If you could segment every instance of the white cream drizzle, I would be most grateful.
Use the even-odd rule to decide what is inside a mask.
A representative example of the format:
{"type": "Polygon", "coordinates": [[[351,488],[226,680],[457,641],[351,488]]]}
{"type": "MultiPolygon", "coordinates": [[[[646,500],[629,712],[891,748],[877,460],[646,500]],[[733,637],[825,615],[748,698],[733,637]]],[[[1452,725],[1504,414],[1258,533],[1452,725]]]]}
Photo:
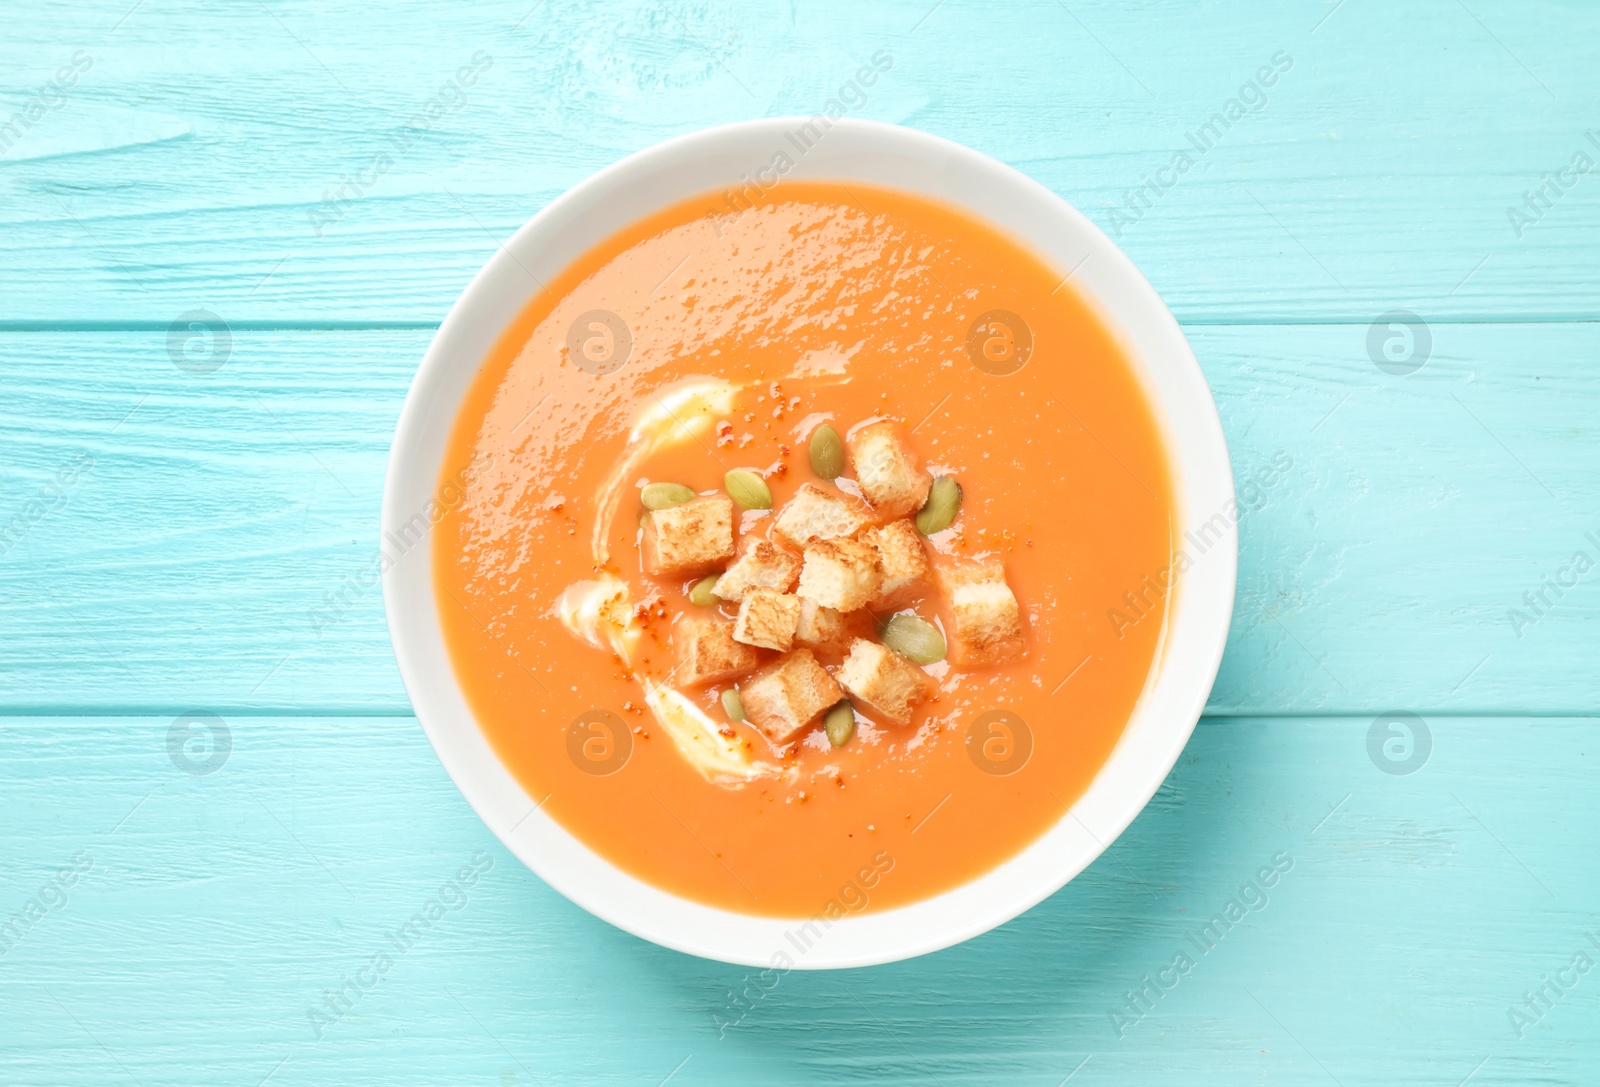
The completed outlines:
{"type": "MultiPolygon", "coordinates": [[[[739,387],[723,381],[705,380],[682,383],[657,394],[632,427],[624,449],[603,482],[596,502],[597,515],[590,545],[597,568],[609,562],[609,536],[630,480],[644,461],[662,449],[709,436],[717,419],[730,413],[739,387]]],[[[747,744],[738,736],[724,737],[717,722],[662,677],[639,674],[646,705],[685,760],[711,783],[738,789],[752,780],[796,775],[795,769],[785,769],[754,759],[747,744]]],[[[604,572],[598,578],[571,583],[557,600],[554,613],[570,632],[596,649],[616,654],[629,668],[636,668],[638,647],[643,631],[633,605],[628,582],[604,572]]]]}

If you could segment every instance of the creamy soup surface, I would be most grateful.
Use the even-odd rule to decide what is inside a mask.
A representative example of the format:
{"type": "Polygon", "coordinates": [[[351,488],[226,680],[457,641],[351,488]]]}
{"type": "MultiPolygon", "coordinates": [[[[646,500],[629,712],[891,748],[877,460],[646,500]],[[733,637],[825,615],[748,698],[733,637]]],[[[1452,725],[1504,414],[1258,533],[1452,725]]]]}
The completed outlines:
{"type": "Polygon", "coordinates": [[[916,196],[858,185],[786,182],[745,210],[719,193],[679,203],[612,237],[540,288],[482,365],[455,423],[438,483],[444,515],[433,530],[433,574],[449,653],[476,718],[501,759],[544,812],[617,867],[673,894],[735,912],[799,918],[893,908],[949,890],[1005,862],[1062,819],[1107,759],[1146,684],[1167,614],[1161,579],[1172,564],[1173,482],[1153,413],[1117,340],[1066,277],[990,226],[916,196]],[[760,583],[733,600],[707,593],[758,542],[771,562],[746,564],[760,583]],[[825,502],[816,517],[781,519],[796,500],[825,502]],[[829,479],[812,462],[819,445],[824,467],[842,450],[842,472],[829,479]],[[839,441],[813,440],[825,424],[839,441]]]}

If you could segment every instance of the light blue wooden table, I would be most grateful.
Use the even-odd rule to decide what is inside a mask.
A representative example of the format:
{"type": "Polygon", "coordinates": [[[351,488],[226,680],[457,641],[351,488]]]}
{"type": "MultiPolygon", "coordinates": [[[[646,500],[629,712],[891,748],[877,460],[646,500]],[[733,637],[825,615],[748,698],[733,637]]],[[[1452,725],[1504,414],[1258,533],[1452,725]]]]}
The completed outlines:
{"type": "Polygon", "coordinates": [[[1582,0],[1226,3],[659,3],[450,5],[96,0],[7,7],[0,39],[0,580],[0,1077],[3,1085],[932,1083],[937,1084],[1592,1084],[1600,1080],[1600,773],[1600,425],[1600,168],[1600,20],[1582,0]],[[1117,234],[1185,324],[1220,406],[1241,487],[1277,457],[1293,466],[1246,508],[1234,629],[1208,714],[1164,788],[1108,855],[1036,910],[969,944],[902,965],[750,985],[749,972],[665,952],[592,920],[526,871],[479,825],[410,718],[375,592],[358,584],[374,550],[384,454],[410,377],[438,320],[495,243],[566,187],[620,156],[669,136],[734,119],[816,111],[878,50],[894,67],[851,111],[960,140],[1031,173],[1117,234]],[[325,1004],[460,867],[488,869],[458,907],[329,1023],[325,1004]],[[1190,936],[1274,856],[1293,866],[1221,941],[1201,952],[1190,936]],[[1140,990],[1183,950],[1197,965],[1172,988],[1140,990]],[[344,594],[333,623],[312,616],[344,594]]]}

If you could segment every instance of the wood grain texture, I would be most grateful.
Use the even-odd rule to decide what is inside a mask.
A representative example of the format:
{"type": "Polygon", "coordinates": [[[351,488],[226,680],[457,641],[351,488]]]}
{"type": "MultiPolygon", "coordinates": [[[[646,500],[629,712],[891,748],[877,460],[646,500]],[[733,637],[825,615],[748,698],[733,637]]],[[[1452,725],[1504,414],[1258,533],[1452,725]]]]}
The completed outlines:
{"type": "Polygon", "coordinates": [[[1600,31],[1600,9],[1562,0],[1385,5],[1296,2],[1270,7],[1242,4],[900,2],[875,6],[500,2],[447,11],[426,3],[388,5],[380,21],[362,4],[297,1],[232,7],[99,1],[70,8],[30,6],[8,17],[0,92],[24,109],[39,86],[81,49],[93,66],[0,157],[0,208],[9,259],[0,265],[0,319],[15,327],[65,321],[166,322],[204,306],[235,322],[437,321],[496,244],[556,195],[603,165],[667,137],[742,118],[818,112],[873,53],[887,51],[894,65],[851,114],[905,124],[964,142],[1032,174],[1112,231],[1184,321],[1368,320],[1400,306],[1437,320],[1586,319],[1597,316],[1600,173],[1571,174],[1533,224],[1512,225],[1507,212],[1583,152],[1600,162],[1599,69],[1589,45],[1600,31]],[[1291,65],[1219,139],[1189,140],[1276,55],[1291,65]],[[1183,150],[1195,161],[1130,224],[1113,222],[1112,212],[1183,150]],[[469,88],[448,85],[477,56],[489,65],[469,88]],[[393,133],[407,124],[421,134],[397,151],[393,133]]]}
{"type": "Polygon", "coordinates": [[[9,916],[76,855],[92,867],[0,960],[0,1081],[14,1083],[208,1082],[298,1084],[660,1084],[755,1082],[1058,1084],[1081,1066],[1075,1083],[1407,1083],[1486,1084],[1587,1084],[1600,1038],[1600,973],[1566,970],[1600,928],[1590,826],[1564,815],[1593,803],[1595,721],[1431,718],[1432,758],[1408,777],[1381,773],[1367,755],[1368,720],[1206,720],[1152,805],[1091,869],[1027,915],[962,947],[887,968],[751,980],[760,972],[687,958],[623,935],[560,899],[493,841],[450,784],[410,718],[230,718],[232,754],[213,774],[182,774],[168,755],[169,718],[8,719],[0,730],[0,795],[6,796],[8,864],[0,881],[0,916],[9,916]],[[488,867],[478,884],[318,1037],[306,1013],[357,971],[480,850],[488,867]],[[1119,1035],[1110,1013],[1186,949],[1194,966],[1119,1035]],[[1275,858],[1283,870],[1219,939],[1189,940],[1275,858]],[[1507,1011],[1560,969],[1577,984],[1518,1037],[1507,1011]],[[752,986],[743,1010],[728,998],[752,986]]]}
{"type": "MultiPolygon", "coordinates": [[[[0,706],[11,712],[250,710],[407,713],[375,585],[362,585],[377,549],[377,512],[385,454],[405,391],[429,335],[421,331],[253,332],[234,332],[228,362],[208,376],[180,372],[161,333],[15,333],[0,335],[0,431],[9,452],[0,468],[1,528],[21,516],[25,532],[0,560],[9,650],[0,660],[0,706]],[[94,466],[59,500],[46,492],[52,474],[86,452],[94,466]],[[31,501],[57,502],[29,527],[31,501]]],[[[1579,577],[1570,561],[1579,550],[1600,562],[1599,437],[1590,423],[1600,403],[1600,325],[1434,325],[1432,358],[1405,378],[1379,371],[1367,354],[1366,329],[1354,326],[1195,326],[1188,330],[1221,407],[1242,500],[1240,589],[1228,651],[1210,708],[1217,713],[1379,712],[1396,707],[1455,712],[1587,713],[1600,704],[1600,678],[1591,666],[1600,630],[1600,571],[1579,577]],[[1555,594],[1545,586],[1558,576],[1577,583],[1555,594]]]]}

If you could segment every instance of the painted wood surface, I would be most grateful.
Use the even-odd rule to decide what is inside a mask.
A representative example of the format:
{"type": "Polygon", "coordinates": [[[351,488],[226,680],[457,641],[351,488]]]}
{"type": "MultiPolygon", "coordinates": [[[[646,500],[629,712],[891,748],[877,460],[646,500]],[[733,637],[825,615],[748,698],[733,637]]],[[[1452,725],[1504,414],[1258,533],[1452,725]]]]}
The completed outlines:
{"type": "MultiPolygon", "coordinates": [[[[199,376],[177,368],[164,333],[0,333],[5,388],[0,427],[9,451],[0,478],[19,537],[0,562],[0,587],[8,603],[8,651],[0,661],[0,705],[11,711],[289,711],[302,704],[337,712],[408,713],[371,572],[385,452],[426,331],[234,332],[222,368],[199,376]],[[86,455],[93,463],[74,486],[52,489],[54,474],[86,455]]],[[[1600,568],[1584,573],[1579,552],[1600,563],[1600,435],[1590,423],[1600,405],[1600,324],[1433,325],[1431,356],[1418,372],[1400,377],[1374,366],[1362,325],[1196,326],[1187,330],[1220,404],[1242,501],[1240,587],[1227,656],[1210,704],[1214,714],[1378,713],[1396,707],[1449,712],[1588,712],[1600,703],[1600,568]]]]}
{"type": "MultiPolygon", "coordinates": [[[[1164,788],[1110,852],[1061,892],[1002,929],[957,948],[884,969],[774,975],[691,959],[621,934],[571,906],[522,868],[481,826],[442,771],[411,718],[229,717],[230,756],[211,773],[182,772],[169,752],[169,718],[9,719],[0,731],[7,800],[7,915],[77,858],[79,878],[0,961],[0,1081],[8,1083],[177,1083],[560,1084],[897,1083],[972,1084],[1079,1084],[1400,1083],[1473,1084],[1591,1083],[1600,1037],[1600,970],[1574,970],[1580,952],[1600,962],[1600,874],[1592,862],[1593,824],[1567,816],[1593,807],[1595,720],[1430,717],[1431,756],[1408,776],[1382,772],[1368,754],[1368,718],[1204,721],[1164,788]],[[477,858],[477,880],[403,952],[389,936],[477,858]],[[1546,979],[1562,986],[1546,1007],[1511,1016],[1546,979]],[[364,978],[335,1017],[323,995],[364,978]],[[1142,1014],[1130,1011],[1127,995],[1155,983],[1142,1014]]],[[[190,771],[206,769],[203,746],[179,758],[190,771]]]]}
{"type": "Polygon", "coordinates": [[[1436,319],[1575,319],[1596,317],[1600,171],[1560,176],[1581,152],[1600,163],[1599,9],[1577,0],[1193,5],[909,0],[883,5],[511,1],[454,8],[388,4],[378,20],[367,5],[299,0],[229,6],[107,0],[71,7],[24,5],[7,17],[0,90],[20,105],[81,50],[91,66],[0,158],[0,210],[10,258],[0,269],[0,320],[27,325],[59,321],[167,322],[201,306],[235,322],[436,322],[495,245],[556,194],[605,164],[670,136],[741,118],[820,112],[871,55],[886,51],[894,65],[879,83],[843,103],[851,115],[904,123],[964,142],[1026,170],[1112,230],[1183,320],[1368,320],[1399,307],[1436,319]],[[1529,224],[1508,216],[1548,176],[1558,179],[1529,224]],[[1132,223],[1111,217],[1149,179],[1132,223]],[[1243,89],[1281,54],[1273,85],[1243,89]],[[1239,120],[1201,132],[1237,98],[1239,120]],[[1171,168],[1179,151],[1194,161],[1185,173],[1171,168]]]}
{"type": "Polygon", "coordinates": [[[1022,1083],[1591,1084],[1600,1061],[1599,971],[1575,969],[1580,954],[1600,963],[1600,871],[1593,859],[1600,591],[1575,554],[1599,560],[1600,173],[1572,166],[1600,154],[1600,8],[1574,0],[1240,4],[906,2],[866,6],[520,0],[467,6],[97,1],[8,10],[0,40],[0,1024],[0,1084],[1022,1083]],[[568,186],[627,153],[716,122],[818,111],[879,50],[894,67],[845,112],[919,127],[986,151],[1040,179],[1114,234],[1182,318],[1219,403],[1245,505],[1235,626],[1207,718],[1157,798],[1107,855],[1060,893],[997,932],[932,957],[873,970],[778,976],[689,959],[624,936],[567,903],[501,850],[455,791],[408,713],[373,586],[365,586],[387,444],[410,376],[438,320],[496,243],[568,186]],[[324,994],[342,987],[467,865],[473,886],[335,1017],[324,994]],[[1424,366],[1400,375],[1374,361],[1406,341],[1382,314],[1420,313],[1424,366]],[[1127,199],[1183,150],[1194,163],[1170,184],[1127,199]],[[193,310],[216,317],[213,334],[187,336],[193,310]],[[1240,120],[1201,132],[1237,96],[1240,120]],[[1278,858],[1273,886],[1241,890],[1278,858]]]}

